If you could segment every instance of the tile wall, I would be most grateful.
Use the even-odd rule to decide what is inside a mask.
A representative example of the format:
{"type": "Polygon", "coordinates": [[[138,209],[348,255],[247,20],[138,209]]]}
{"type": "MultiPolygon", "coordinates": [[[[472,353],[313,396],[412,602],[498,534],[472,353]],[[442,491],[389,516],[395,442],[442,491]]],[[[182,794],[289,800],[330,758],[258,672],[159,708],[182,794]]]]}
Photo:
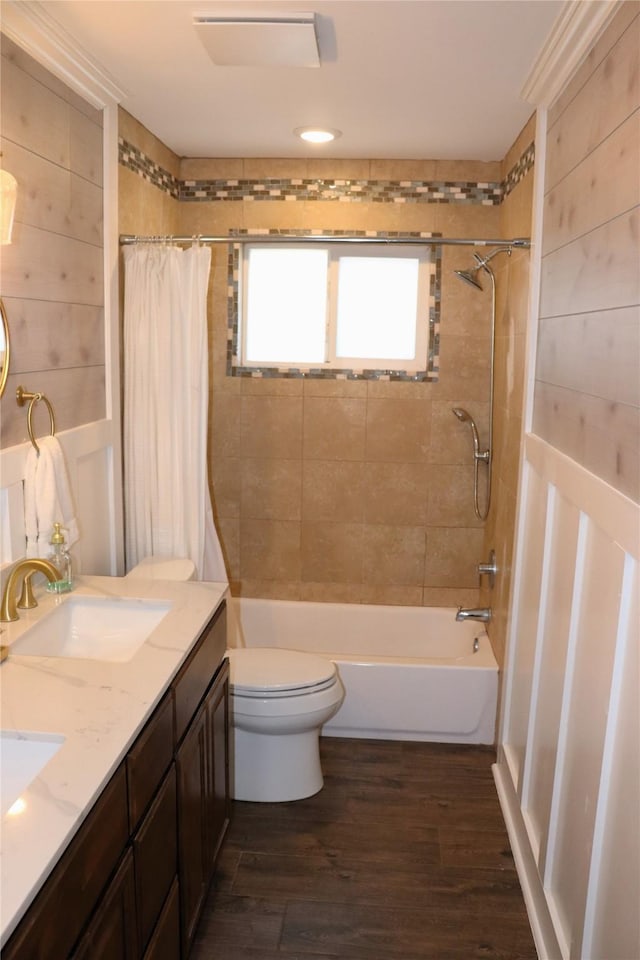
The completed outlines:
{"type": "MultiPolygon", "coordinates": [[[[233,378],[227,375],[227,248],[214,246],[210,286],[211,416],[210,475],[216,518],[234,594],[291,599],[426,605],[474,605],[480,600],[476,564],[485,557],[485,531],[473,513],[470,431],[450,413],[455,404],[469,408],[485,438],[488,430],[490,299],[460,282],[452,272],[472,263],[471,248],[443,247],[440,377],[437,383],[233,378]]],[[[178,227],[145,222],[146,203],[132,216],[137,180],[146,192],[162,181],[162,170],[144,169],[144,158],[132,156],[132,168],[125,171],[132,195],[121,194],[123,233],[225,234],[233,230],[359,230],[439,232],[448,237],[484,237],[528,234],[533,132],[525,129],[504,163],[417,161],[182,160],[174,187],[165,187],[169,211],[186,182],[192,194],[178,203],[178,227]],[[341,200],[288,196],[290,182],[315,181],[344,184],[341,200]],[[416,192],[415,184],[451,184],[451,196],[417,200],[401,192],[416,192]],[[279,201],[259,202],[255,185],[271,185],[277,180],[286,185],[279,201]],[[362,188],[349,197],[354,183],[387,185],[388,202],[362,188]],[[225,184],[246,186],[231,198],[213,194],[225,184]]],[[[502,378],[496,385],[512,401],[522,380],[508,338],[524,329],[527,254],[518,254],[495,264],[515,290],[501,296],[502,378]]],[[[150,135],[125,116],[121,127],[122,155],[150,135]]],[[[494,511],[493,522],[502,524],[497,533],[509,553],[513,512],[494,511]]],[[[500,458],[500,482],[515,497],[514,456],[500,458]]],[[[140,150],[162,166],[157,143],[140,150]]]]}
{"type": "MultiPolygon", "coordinates": [[[[492,468],[492,491],[491,506],[485,527],[482,560],[488,562],[491,549],[495,551],[498,570],[494,588],[490,589],[488,579],[483,577],[480,594],[481,606],[491,606],[493,617],[488,629],[499,664],[503,664],[506,638],[508,609],[511,585],[511,568],[514,540],[520,447],[523,413],[530,254],[529,250],[514,250],[510,256],[500,255],[490,262],[496,278],[496,331],[494,413],[494,456],[492,468]]],[[[529,169],[505,198],[500,210],[501,232],[504,237],[527,237],[531,235],[531,225],[533,194],[533,171],[529,169]]],[[[531,117],[503,161],[503,177],[507,177],[535,137],[535,117],[531,117]]]]}

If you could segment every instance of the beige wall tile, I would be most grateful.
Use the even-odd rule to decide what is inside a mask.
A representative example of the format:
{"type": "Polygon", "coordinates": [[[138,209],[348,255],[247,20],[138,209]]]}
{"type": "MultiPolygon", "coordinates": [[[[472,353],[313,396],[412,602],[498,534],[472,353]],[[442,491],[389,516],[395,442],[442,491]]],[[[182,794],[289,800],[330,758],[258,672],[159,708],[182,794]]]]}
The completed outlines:
{"type": "Polygon", "coordinates": [[[422,588],[418,586],[399,586],[391,584],[363,584],[361,593],[362,603],[370,604],[408,606],[422,606],[422,588]]]}
{"type": "Polygon", "coordinates": [[[429,476],[428,491],[427,524],[431,527],[476,527],[481,523],[475,517],[473,509],[473,466],[441,465],[438,470],[433,469],[429,476]]]}
{"type": "Polygon", "coordinates": [[[364,502],[363,498],[365,465],[361,462],[305,460],[303,468],[302,495],[302,520],[307,523],[328,522],[361,522],[364,518],[364,502]]]}
{"type": "Polygon", "coordinates": [[[363,556],[363,529],[361,524],[343,523],[302,523],[301,534],[302,577],[305,582],[361,583],[363,556]]]}
{"type": "Polygon", "coordinates": [[[215,523],[221,544],[228,577],[231,582],[237,582],[240,577],[240,520],[233,518],[228,519],[219,517],[215,517],[215,523]]]}
{"type": "Polygon", "coordinates": [[[487,401],[489,396],[489,376],[490,338],[457,337],[441,334],[440,349],[440,372],[439,393],[440,397],[464,397],[478,401],[487,401]]]}
{"type": "Polygon", "coordinates": [[[369,399],[367,406],[365,458],[370,461],[425,462],[429,449],[431,401],[417,400],[377,400],[369,399]]]}
{"type": "Polygon", "coordinates": [[[243,579],[232,588],[232,595],[240,597],[295,601],[305,599],[302,595],[302,585],[298,580],[294,581],[243,579]]]}
{"type": "Polygon", "coordinates": [[[365,446],[366,420],[366,402],[362,399],[305,397],[304,406],[304,422],[303,455],[305,459],[336,460],[363,460],[365,446]]]}
{"type": "Polygon", "coordinates": [[[240,518],[241,514],[240,500],[241,482],[241,460],[234,458],[217,456],[213,458],[210,468],[213,510],[216,517],[229,518],[240,518]]]}
{"type": "Polygon", "coordinates": [[[241,519],[240,524],[240,575],[243,580],[264,580],[295,581],[300,579],[300,524],[296,522],[273,520],[249,520],[241,519]]]}
{"type": "Polygon", "coordinates": [[[210,423],[211,445],[214,458],[239,457],[241,452],[241,425],[242,403],[240,396],[226,393],[213,392],[210,407],[210,423]]]}
{"type": "Polygon", "coordinates": [[[265,378],[239,377],[240,387],[240,392],[245,395],[262,397],[267,396],[301,396],[303,392],[303,379],[266,377],[265,378]]]}
{"type": "Polygon", "coordinates": [[[477,564],[482,561],[482,553],[484,532],[482,528],[443,528],[429,527],[426,539],[426,556],[424,570],[424,585],[431,587],[451,587],[460,586],[471,589],[477,589],[479,582],[477,570],[477,564]]]}
{"type": "Polygon", "coordinates": [[[300,458],[302,447],[302,417],[303,407],[301,398],[261,397],[241,396],[241,443],[242,455],[246,457],[293,459],[300,458]]]}
{"type": "Polygon", "coordinates": [[[425,527],[378,525],[366,524],[363,533],[363,582],[368,585],[389,586],[422,586],[425,549],[425,527]]]}
{"type": "Polygon", "coordinates": [[[330,380],[318,379],[305,379],[304,384],[304,397],[319,397],[324,398],[337,397],[358,398],[362,399],[367,397],[368,382],[364,381],[359,381],[343,379],[330,380]]]}
{"type": "Polygon", "coordinates": [[[305,601],[335,603],[361,603],[362,589],[361,584],[339,583],[312,583],[302,582],[300,599],[305,601]]]}
{"type": "Polygon", "coordinates": [[[453,588],[439,587],[425,587],[423,591],[423,605],[428,606],[457,608],[458,606],[469,607],[474,607],[478,606],[478,590],[457,587],[453,588]]]}
{"type": "Polygon", "coordinates": [[[427,466],[420,463],[391,463],[375,462],[366,464],[364,499],[365,522],[369,523],[395,525],[422,525],[426,522],[427,512],[427,494],[430,477],[427,466]]]}
{"type": "Polygon", "coordinates": [[[245,458],[241,462],[240,474],[241,490],[240,504],[242,520],[254,519],[267,520],[301,520],[302,464],[300,460],[258,459],[245,458]]]}

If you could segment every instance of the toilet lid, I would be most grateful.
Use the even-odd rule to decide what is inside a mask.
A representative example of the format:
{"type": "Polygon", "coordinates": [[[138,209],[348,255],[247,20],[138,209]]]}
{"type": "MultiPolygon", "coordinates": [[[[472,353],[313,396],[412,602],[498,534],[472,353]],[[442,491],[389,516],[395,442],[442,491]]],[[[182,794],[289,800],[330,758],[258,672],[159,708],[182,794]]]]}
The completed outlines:
{"type": "Polygon", "coordinates": [[[299,651],[276,648],[244,648],[227,650],[230,663],[230,682],[231,692],[250,697],[290,696],[302,693],[323,690],[335,683],[336,668],[334,663],[322,657],[299,651]]]}

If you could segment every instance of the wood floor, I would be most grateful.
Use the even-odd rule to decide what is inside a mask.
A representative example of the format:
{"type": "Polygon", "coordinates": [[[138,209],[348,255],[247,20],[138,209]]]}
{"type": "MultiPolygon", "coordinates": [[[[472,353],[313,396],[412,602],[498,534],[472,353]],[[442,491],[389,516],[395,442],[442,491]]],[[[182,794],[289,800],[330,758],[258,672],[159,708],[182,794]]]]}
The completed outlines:
{"type": "Polygon", "coordinates": [[[321,747],[325,786],[319,794],[306,800],[282,804],[235,803],[231,826],[197,934],[191,960],[404,960],[535,960],[536,954],[491,772],[494,755],[490,748],[399,742],[322,738],[321,747]]]}

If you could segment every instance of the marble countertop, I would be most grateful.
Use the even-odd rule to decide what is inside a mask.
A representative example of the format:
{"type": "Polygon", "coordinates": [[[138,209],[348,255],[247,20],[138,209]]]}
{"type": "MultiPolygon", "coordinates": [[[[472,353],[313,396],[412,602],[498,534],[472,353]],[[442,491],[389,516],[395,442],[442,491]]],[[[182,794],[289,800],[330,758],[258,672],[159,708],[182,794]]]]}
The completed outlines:
{"type": "Polygon", "coordinates": [[[192,645],[227,592],[226,583],[179,582],[103,577],[80,577],[72,593],[59,598],[42,592],[37,609],[20,612],[20,621],[1,625],[0,641],[9,647],[8,659],[0,665],[0,724],[2,731],[36,732],[65,738],[61,747],[21,795],[21,813],[3,815],[0,827],[0,944],[4,944],[117,768],[187,656],[192,645]],[[79,595],[134,598],[171,601],[171,609],[129,661],[122,663],[11,654],[11,647],[21,635],[67,597],[79,595]]]}

